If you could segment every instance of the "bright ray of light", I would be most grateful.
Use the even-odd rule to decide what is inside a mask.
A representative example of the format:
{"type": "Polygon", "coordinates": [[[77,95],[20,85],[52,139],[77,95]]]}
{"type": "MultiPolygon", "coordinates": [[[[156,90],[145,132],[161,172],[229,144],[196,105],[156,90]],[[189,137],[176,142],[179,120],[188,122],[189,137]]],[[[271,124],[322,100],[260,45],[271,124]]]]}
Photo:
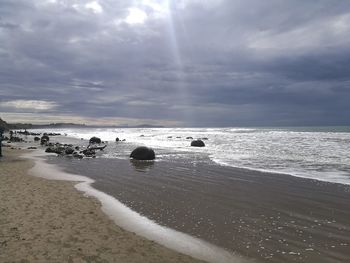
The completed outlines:
{"type": "MultiPolygon", "coordinates": [[[[168,16],[167,17],[168,27],[168,31],[170,40],[171,50],[175,65],[175,69],[174,69],[177,74],[178,79],[177,86],[177,91],[180,99],[182,103],[186,105],[190,104],[188,91],[188,87],[186,81],[184,77],[185,73],[183,62],[179,45],[179,41],[177,33],[179,22],[179,18],[181,17],[177,12],[177,2],[173,2],[172,0],[167,0],[166,3],[168,16]]],[[[193,119],[193,112],[187,111],[185,117],[189,119],[193,119]]],[[[181,24],[180,30],[184,33],[185,29],[185,25],[181,24]]],[[[183,37],[185,34],[182,34],[183,37]]]]}

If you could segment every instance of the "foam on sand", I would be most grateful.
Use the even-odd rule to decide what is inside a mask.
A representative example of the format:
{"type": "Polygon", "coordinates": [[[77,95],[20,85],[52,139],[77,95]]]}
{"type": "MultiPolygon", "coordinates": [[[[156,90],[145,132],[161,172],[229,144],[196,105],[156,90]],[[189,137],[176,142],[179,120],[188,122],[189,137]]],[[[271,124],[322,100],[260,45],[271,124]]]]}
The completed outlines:
{"type": "Polygon", "coordinates": [[[35,161],[35,166],[29,170],[30,174],[36,176],[52,180],[61,180],[79,182],[74,186],[78,190],[84,192],[85,195],[97,198],[101,203],[103,212],[109,216],[115,223],[126,230],[133,232],[150,240],[152,240],[178,252],[206,261],[216,263],[248,262],[248,260],[202,240],[169,228],[162,226],[132,210],[113,197],[95,189],[90,185],[95,181],[87,177],[68,173],[61,170],[58,166],[46,163],[41,157],[45,155],[37,152],[25,154],[24,157],[29,158],[35,161]]]}

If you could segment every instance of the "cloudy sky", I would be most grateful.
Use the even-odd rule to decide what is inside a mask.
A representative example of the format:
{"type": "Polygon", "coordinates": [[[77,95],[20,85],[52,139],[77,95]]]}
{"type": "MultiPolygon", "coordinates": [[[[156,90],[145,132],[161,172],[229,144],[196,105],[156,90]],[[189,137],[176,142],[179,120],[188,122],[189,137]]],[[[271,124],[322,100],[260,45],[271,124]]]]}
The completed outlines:
{"type": "Polygon", "coordinates": [[[192,126],[339,125],[350,124],[350,0],[267,0],[36,0],[0,0],[0,117],[9,122],[31,122],[35,123],[64,122],[111,124],[160,124],[168,126],[192,126]]]}

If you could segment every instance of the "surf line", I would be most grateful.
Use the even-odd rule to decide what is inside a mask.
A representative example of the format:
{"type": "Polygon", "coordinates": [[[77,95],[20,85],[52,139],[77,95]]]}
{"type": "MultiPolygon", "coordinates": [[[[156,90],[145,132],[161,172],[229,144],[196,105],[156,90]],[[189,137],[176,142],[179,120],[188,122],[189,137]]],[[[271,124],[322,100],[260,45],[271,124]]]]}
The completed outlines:
{"type": "Polygon", "coordinates": [[[94,180],[85,176],[67,173],[56,165],[47,163],[44,158],[47,154],[37,151],[24,154],[23,157],[34,161],[34,165],[29,171],[30,175],[43,178],[50,180],[56,180],[76,182],[75,187],[77,190],[82,192],[87,196],[96,198],[100,201],[102,211],[119,226],[128,231],[133,232],[145,238],[156,242],[168,248],[193,257],[202,260],[213,263],[244,263],[249,261],[241,256],[214,245],[208,242],[184,233],[162,226],[131,209],[112,196],[109,195],[92,187],[94,180]]]}

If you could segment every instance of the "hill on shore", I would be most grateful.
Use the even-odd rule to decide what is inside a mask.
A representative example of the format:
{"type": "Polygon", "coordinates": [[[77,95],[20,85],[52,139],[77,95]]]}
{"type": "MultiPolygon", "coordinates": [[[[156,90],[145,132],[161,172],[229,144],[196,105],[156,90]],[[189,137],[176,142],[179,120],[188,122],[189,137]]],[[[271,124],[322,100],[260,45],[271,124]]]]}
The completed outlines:
{"type": "Polygon", "coordinates": [[[8,130],[9,128],[8,124],[0,118],[0,130],[8,130]]]}

